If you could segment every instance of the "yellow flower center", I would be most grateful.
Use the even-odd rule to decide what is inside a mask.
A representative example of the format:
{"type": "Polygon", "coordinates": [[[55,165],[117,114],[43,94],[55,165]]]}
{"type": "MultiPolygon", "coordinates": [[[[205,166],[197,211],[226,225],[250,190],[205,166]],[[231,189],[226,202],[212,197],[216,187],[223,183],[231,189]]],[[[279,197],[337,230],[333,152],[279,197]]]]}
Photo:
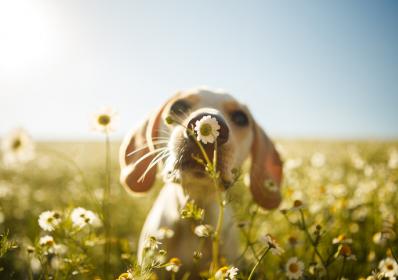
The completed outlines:
{"type": "Polygon", "coordinates": [[[129,274],[127,273],[122,273],[119,277],[118,279],[120,280],[124,280],[129,278],[129,274]]]}
{"type": "Polygon", "coordinates": [[[13,142],[12,143],[12,148],[13,150],[17,150],[21,147],[22,143],[20,139],[18,137],[16,140],[15,138],[13,142]]]}
{"type": "Polygon", "coordinates": [[[394,267],[393,266],[391,263],[389,264],[387,264],[386,268],[391,271],[392,271],[394,267]]]}
{"type": "Polygon", "coordinates": [[[299,267],[297,263],[291,263],[289,266],[289,271],[293,273],[297,273],[299,271],[299,267]]]}
{"type": "Polygon", "coordinates": [[[344,234],[339,235],[337,238],[339,241],[344,241],[346,238],[344,234]]]}
{"type": "Polygon", "coordinates": [[[202,124],[200,128],[200,134],[203,136],[209,136],[211,133],[212,132],[212,128],[210,124],[204,123],[206,124],[202,124]]]}
{"type": "Polygon", "coordinates": [[[179,258],[171,258],[169,262],[172,264],[177,265],[175,266],[180,266],[181,264],[181,262],[179,258]]]}
{"type": "Polygon", "coordinates": [[[100,125],[105,126],[109,125],[110,121],[111,121],[111,117],[109,115],[103,114],[101,115],[99,115],[97,120],[100,125]]]}
{"type": "Polygon", "coordinates": [[[352,252],[351,248],[347,245],[344,244],[341,248],[341,252],[340,250],[341,255],[346,257],[351,256],[352,252]]]}
{"type": "Polygon", "coordinates": [[[303,205],[302,201],[298,200],[295,200],[293,205],[295,206],[293,207],[299,207],[303,205]]]}
{"type": "Polygon", "coordinates": [[[228,268],[229,267],[225,266],[221,268],[220,269],[221,273],[223,274],[227,273],[228,269],[228,268]]]}

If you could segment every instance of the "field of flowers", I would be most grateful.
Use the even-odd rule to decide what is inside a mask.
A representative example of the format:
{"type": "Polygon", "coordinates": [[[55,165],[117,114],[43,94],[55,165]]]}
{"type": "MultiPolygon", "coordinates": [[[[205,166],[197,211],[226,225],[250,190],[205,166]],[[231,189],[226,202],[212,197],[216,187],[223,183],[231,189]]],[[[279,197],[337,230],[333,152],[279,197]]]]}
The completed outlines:
{"type": "MultiPolygon", "coordinates": [[[[283,203],[279,209],[274,211],[264,211],[252,203],[246,184],[245,172],[227,194],[228,200],[236,210],[236,225],[241,231],[241,257],[232,264],[225,263],[212,279],[247,279],[251,273],[251,279],[395,279],[398,274],[397,208],[398,204],[398,142],[346,142],[278,140],[278,149],[284,161],[283,203]]],[[[3,138],[2,161],[0,165],[0,279],[156,279],[154,272],[161,278],[187,279],[189,275],[178,275],[179,267],[185,265],[162,250],[162,239],[174,233],[168,231],[156,240],[149,240],[151,250],[156,251],[150,264],[145,267],[136,264],[137,241],[141,227],[155,197],[161,186],[161,182],[145,197],[129,197],[118,182],[119,168],[117,159],[119,143],[115,141],[71,143],[34,143],[23,130],[3,138]]],[[[200,257],[197,251],[192,257],[200,257]]]]}

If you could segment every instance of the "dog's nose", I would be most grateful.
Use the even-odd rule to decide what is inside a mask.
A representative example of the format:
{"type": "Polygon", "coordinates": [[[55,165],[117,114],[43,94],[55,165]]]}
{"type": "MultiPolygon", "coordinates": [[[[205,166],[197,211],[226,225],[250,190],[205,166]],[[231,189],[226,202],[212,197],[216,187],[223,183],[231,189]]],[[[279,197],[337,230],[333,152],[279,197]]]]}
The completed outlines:
{"type": "Polygon", "coordinates": [[[188,123],[188,128],[189,128],[193,129],[195,126],[197,121],[201,120],[202,118],[206,116],[210,116],[212,118],[216,119],[220,127],[219,131],[218,129],[219,135],[216,141],[217,141],[217,145],[221,145],[227,142],[228,141],[229,133],[229,129],[224,119],[220,116],[216,114],[206,113],[201,113],[191,119],[188,123]]]}

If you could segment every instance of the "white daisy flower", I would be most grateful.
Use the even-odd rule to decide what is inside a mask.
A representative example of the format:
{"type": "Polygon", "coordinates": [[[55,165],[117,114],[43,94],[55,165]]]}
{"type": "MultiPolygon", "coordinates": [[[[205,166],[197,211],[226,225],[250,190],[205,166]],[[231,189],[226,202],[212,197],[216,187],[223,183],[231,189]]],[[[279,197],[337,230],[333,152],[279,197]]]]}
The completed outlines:
{"type": "Polygon", "coordinates": [[[54,211],[45,211],[41,213],[38,220],[39,225],[43,230],[48,231],[53,231],[56,227],[61,221],[61,217],[59,213],[54,211]]]}
{"type": "Polygon", "coordinates": [[[202,142],[205,144],[210,143],[214,143],[216,139],[219,135],[220,126],[215,118],[212,117],[208,115],[197,121],[196,121],[194,129],[196,132],[197,136],[197,140],[202,142]]]}
{"type": "Polygon", "coordinates": [[[168,263],[165,267],[165,268],[167,271],[171,271],[175,273],[177,273],[178,272],[180,267],[182,264],[180,259],[178,258],[171,258],[168,263]]]}
{"type": "Polygon", "coordinates": [[[67,250],[68,252],[68,247],[66,245],[62,244],[55,244],[53,248],[54,253],[58,255],[62,255],[66,254],[67,250]]]}
{"type": "Polygon", "coordinates": [[[118,115],[112,108],[108,107],[104,107],[93,116],[92,122],[92,126],[94,130],[105,133],[109,133],[115,130],[116,128],[116,124],[118,119],[118,115]]]}
{"type": "Polygon", "coordinates": [[[154,250],[158,249],[159,246],[157,245],[163,244],[157,240],[155,236],[150,236],[148,237],[147,237],[144,244],[144,248],[147,249],[154,250]]]}
{"type": "Polygon", "coordinates": [[[165,227],[161,227],[157,232],[156,237],[161,240],[166,238],[168,239],[173,237],[174,235],[174,231],[172,229],[165,227]]]}
{"type": "Polygon", "coordinates": [[[381,273],[383,273],[384,276],[392,279],[392,277],[398,276],[398,265],[396,261],[392,258],[390,257],[388,257],[380,261],[379,265],[379,269],[381,273]]]}
{"type": "Polygon", "coordinates": [[[72,222],[75,227],[82,228],[86,226],[87,225],[91,225],[95,227],[97,227],[101,224],[99,219],[97,215],[93,212],[89,210],[87,210],[81,207],[79,207],[72,210],[71,214],[71,218],[72,222]]]}
{"type": "Polygon", "coordinates": [[[198,237],[203,238],[209,237],[212,233],[213,231],[213,227],[210,225],[199,225],[195,227],[194,232],[198,237]]]}
{"type": "Polygon", "coordinates": [[[22,128],[12,130],[2,141],[1,144],[1,152],[3,161],[6,166],[12,167],[22,163],[25,163],[33,159],[35,155],[35,148],[34,143],[32,139],[28,133],[22,128]]]}
{"type": "Polygon", "coordinates": [[[344,234],[342,234],[340,235],[335,238],[333,238],[332,243],[333,244],[350,244],[352,243],[352,239],[351,238],[347,238],[344,234]]]}
{"type": "Polygon", "coordinates": [[[46,236],[42,236],[39,240],[39,244],[44,247],[53,247],[55,244],[53,237],[49,235],[44,235],[46,236]]]}
{"type": "Polygon", "coordinates": [[[267,244],[270,251],[273,255],[277,255],[279,256],[283,254],[284,253],[284,249],[276,242],[276,240],[271,237],[272,236],[268,234],[264,236],[263,235],[262,241],[267,244]]]}
{"type": "Polygon", "coordinates": [[[238,273],[239,269],[235,267],[230,267],[224,266],[217,270],[217,271],[215,274],[215,280],[222,280],[226,279],[231,280],[237,279],[236,277],[238,273]]]}
{"type": "Polygon", "coordinates": [[[296,257],[291,257],[287,262],[285,266],[286,274],[286,276],[290,279],[298,279],[301,277],[302,277],[304,269],[304,263],[301,261],[296,257]]]}
{"type": "Polygon", "coordinates": [[[30,267],[33,273],[35,273],[35,274],[40,272],[42,268],[41,263],[39,259],[35,257],[33,257],[32,259],[31,257],[30,263],[30,267]]]}

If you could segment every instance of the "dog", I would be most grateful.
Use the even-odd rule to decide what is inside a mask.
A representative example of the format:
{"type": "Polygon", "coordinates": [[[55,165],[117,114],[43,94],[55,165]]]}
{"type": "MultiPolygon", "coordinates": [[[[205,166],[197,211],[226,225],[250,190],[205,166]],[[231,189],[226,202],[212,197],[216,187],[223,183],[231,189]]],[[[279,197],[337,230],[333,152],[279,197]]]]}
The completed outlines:
{"type": "MultiPolygon", "coordinates": [[[[218,139],[218,167],[221,185],[227,188],[234,180],[234,169],[240,168],[245,160],[250,157],[251,161],[249,187],[254,201],[264,209],[277,208],[281,201],[282,161],[273,143],[254,119],[248,108],[240,103],[227,93],[205,89],[195,89],[177,93],[166,102],[139,127],[125,137],[120,149],[120,161],[121,169],[120,180],[123,186],[131,193],[138,195],[147,193],[155,183],[158,168],[156,163],[162,163],[164,184],[144,224],[140,237],[138,249],[138,261],[141,262],[146,239],[150,236],[157,236],[159,231],[163,228],[171,229],[174,233],[172,237],[161,242],[169,257],[178,257],[186,271],[190,271],[196,267],[193,258],[193,252],[199,247],[199,239],[193,232],[192,226],[180,218],[181,209],[186,205],[187,197],[194,200],[197,205],[205,210],[205,223],[216,226],[219,209],[213,184],[203,167],[193,158],[192,154],[201,154],[196,144],[185,130],[205,115],[216,119],[220,127],[218,139]],[[169,117],[178,120],[179,124],[168,124],[164,121],[169,117]],[[268,186],[271,181],[272,188],[268,186]]],[[[236,227],[229,226],[233,223],[233,214],[231,208],[227,203],[224,216],[224,227],[221,232],[220,255],[231,264],[239,254],[238,233],[236,227]]],[[[211,260],[211,240],[202,247],[201,267],[209,267],[211,260]]],[[[203,144],[208,152],[215,145],[207,143],[203,144]]]]}

